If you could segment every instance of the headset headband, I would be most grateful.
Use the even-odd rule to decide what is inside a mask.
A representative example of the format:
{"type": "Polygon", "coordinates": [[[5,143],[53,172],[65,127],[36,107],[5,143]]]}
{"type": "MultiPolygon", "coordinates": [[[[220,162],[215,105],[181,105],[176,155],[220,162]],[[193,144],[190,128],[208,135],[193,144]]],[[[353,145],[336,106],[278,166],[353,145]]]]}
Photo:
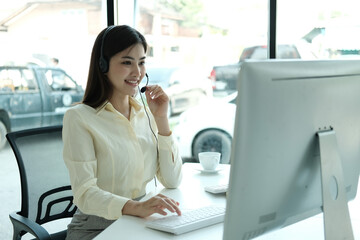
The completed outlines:
{"type": "Polygon", "coordinates": [[[105,39],[107,35],[115,26],[116,25],[111,25],[113,26],[109,26],[105,31],[102,37],[100,49],[99,67],[101,71],[101,72],[106,73],[108,72],[108,61],[105,57],[103,53],[103,51],[105,39]]]}

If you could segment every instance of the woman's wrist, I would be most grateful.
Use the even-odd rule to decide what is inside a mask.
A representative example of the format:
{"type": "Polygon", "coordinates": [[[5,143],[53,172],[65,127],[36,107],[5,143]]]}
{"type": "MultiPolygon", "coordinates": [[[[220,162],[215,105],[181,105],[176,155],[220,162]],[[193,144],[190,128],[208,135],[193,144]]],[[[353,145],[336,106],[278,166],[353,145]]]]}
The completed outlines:
{"type": "Polygon", "coordinates": [[[172,132],[171,131],[169,126],[169,122],[167,117],[155,117],[155,121],[157,125],[158,130],[158,134],[159,134],[163,136],[170,136],[172,132]]]}
{"type": "Polygon", "coordinates": [[[139,202],[131,200],[130,200],[128,201],[127,201],[123,207],[122,211],[122,215],[127,215],[138,216],[137,211],[139,206],[139,202]]]}

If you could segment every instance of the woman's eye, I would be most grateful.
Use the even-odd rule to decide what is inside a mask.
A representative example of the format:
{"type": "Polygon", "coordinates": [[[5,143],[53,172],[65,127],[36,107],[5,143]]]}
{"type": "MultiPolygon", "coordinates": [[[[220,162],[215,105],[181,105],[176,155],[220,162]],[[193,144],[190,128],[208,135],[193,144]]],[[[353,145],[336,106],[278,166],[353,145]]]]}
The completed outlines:
{"type": "Polygon", "coordinates": [[[127,65],[131,65],[131,62],[129,61],[125,61],[123,62],[122,63],[122,64],[127,65]]]}
{"type": "Polygon", "coordinates": [[[140,61],[139,65],[145,65],[145,61],[141,62],[140,61]]]}

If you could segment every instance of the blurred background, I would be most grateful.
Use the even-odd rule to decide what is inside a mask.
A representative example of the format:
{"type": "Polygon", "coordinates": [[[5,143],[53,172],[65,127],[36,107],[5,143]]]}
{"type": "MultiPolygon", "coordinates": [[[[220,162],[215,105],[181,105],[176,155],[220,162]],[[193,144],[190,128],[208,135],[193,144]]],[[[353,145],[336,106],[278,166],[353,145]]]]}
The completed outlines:
{"type": "MultiPolygon", "coordinates": [[[[44,0],[40,1],[26,0],[0,1],[0,141],[7,132],[32,127],[29,123],[16,128],[16,123],[12,122],[13,110],[7,108],[5,96],[9,97],[9,88],[12,95],[21,95],[29,91],[42,91],[42,89],[18,88],[17,82],[21,81],[22,75],[12,74],[8,67],[18,68],[25,67],[32,70],[34,66],[47,69],[58,68],[65,72],[68,79],[74,82],[74,90],[85,89],[92,46],[98,33],[107,26],[107,4],[113,3],[115,24],[125,24],[133,26],[144,34],[149,44],[146,64],[150,79],[150,84],[160,84],[170,96],[170,108],[171,126],[178,141],[184,161],[197,161],[197,153],[203,151],[222,151],[222,163],[228,163],[231,149],[232,131],[234,122],[237,75],[243,61],[247,59],[268,59],[269,23],[269,0],[263,0],[126,0],[44,0]]],[[[277,0],[277,22],[276,26],[277,58],[312,59],[347,59],[360,57],[360,15],[358,11],[360,3],[358,0],[291,0],[277,0]]],[[[12,227],[8,217],[9,212],[20,209],[20,186],[16,162],[7,143],[0,151],[0,194],[2,202],[0,209],[0,239],[11,239],[12,227]]],[[[27,107],[22,106],[21,116],[26,116],[27,107]]],[[[58,106],[57,110],[65,111],[67,106],[58,106]]],[[[46,79],[50,86],[52,80],[46,79]]]]}

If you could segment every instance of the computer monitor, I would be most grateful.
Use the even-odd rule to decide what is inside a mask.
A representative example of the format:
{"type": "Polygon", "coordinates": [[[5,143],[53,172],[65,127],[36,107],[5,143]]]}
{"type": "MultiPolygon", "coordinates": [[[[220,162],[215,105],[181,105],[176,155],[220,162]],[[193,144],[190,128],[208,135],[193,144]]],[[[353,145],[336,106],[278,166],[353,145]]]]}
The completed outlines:
{"type": "MultiPolygon", "coordinates": [[[[347,205],[347,201],[355,198],[360,170],[360,60],[319,60],[313,61],[291,60],[244,61],[239,74],[237,108],[231,157],[231,165],[227,206],[224,227],[224,239],[250,239],[297,222],[320,213],[324,210],[328,217],[324,222],[330,228],[335,225],[334,230],[345,229],[346,234],[352,231],[347,205]],[[320,163],[329,159],[333,163],[320,163]],[[323,200],[330,204],[325,206],[323,200]],[[345,225],[341,225],[344,218],[345,225]]],[[[333,233],[325,227],[325,232],[333,233]]]]}

